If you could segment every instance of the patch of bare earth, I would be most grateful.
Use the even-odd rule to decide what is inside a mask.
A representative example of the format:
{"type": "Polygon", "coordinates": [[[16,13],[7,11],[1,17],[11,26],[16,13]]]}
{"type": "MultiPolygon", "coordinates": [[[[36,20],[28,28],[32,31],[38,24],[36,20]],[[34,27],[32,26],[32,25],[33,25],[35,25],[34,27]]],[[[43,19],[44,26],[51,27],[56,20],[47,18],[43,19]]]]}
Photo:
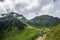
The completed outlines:
{"type": "Polygon", "coordinates": [[[35,40],[45,40],[45,36],[42,37],[42,36],[39,37],[35,40]]]}

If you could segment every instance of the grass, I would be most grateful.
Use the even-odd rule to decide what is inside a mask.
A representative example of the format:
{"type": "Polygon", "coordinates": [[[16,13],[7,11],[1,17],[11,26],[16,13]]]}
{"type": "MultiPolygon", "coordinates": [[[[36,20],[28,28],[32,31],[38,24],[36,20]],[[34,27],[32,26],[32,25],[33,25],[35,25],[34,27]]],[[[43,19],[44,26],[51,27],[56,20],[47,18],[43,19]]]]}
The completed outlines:
{"type": "Polygon", "coordinates": [[[34,40],[34,39],[38,34],[39,36],[39,30],[37,30],[31,27],[27,27],[29,28],[25,28],[23,31],[19,32],[18,32],[17,28],[15,28],[9,32],[5,34],[3,39],[1,40],[34,40]]]}
{"type": "Polygon", "coordinates": [[[44,32],[45,35],[47,33],[51,30],[47,28],[39,28],[33,27],[28,25],[24,30],[20,31],[16,28],[14,28],[10,31],[9,32],[5,32],[5,34],[2,40],[35,40],[35,38],[36,38],[41,35],[40,34],[41,31],[44,32]]]}
{"type": "Polygon", "coordinates": [[[49,34],[48,35],[47,37],[46,35],[46,40],[60,40],[60,24],[58,25],[54,28],[53,28],[49,34]]]}

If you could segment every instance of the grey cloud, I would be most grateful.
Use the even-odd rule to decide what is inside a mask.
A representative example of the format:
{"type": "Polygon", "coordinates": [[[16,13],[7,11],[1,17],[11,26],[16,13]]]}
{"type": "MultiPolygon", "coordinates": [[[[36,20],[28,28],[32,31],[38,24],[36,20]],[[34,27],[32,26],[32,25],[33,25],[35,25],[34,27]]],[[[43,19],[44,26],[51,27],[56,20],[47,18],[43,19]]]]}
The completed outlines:
{"type": "Polygon", "coordinates": [[[0,2],[4,2],[6,0],[0,0],[0,2]]]}
{"type": "MultiPolygon", "coordinates": [[[[28,9],[24,8],[28,5],[19,4],[22,6],[19,8],[23,8],[23,12],[19,11],[25,16],[26,15],[30,16],[27,14],[32,14],[30,15],[34,14],[36,17],[36,13],[37,15],[38,13],[41,15],[42,13],[40,13],[38,12],[41,12],[41,9],[45,6],[51,4],[53,4],[53,7],[55,4],[55,7],[51,9],[47,15],[50,15],[58,17],[60,16],[55,14],[60,14],[55,12],[55,11],[59,9],[60,11],[59,7],[60,9],[59,3],[60,5],[60,2],[56,2],[58,1],[54,2],[53,0],[39,0],[39,6],[37,7],[35,7],[31,9],[28,9]]],[[[31,15],[30,18],[32,18],[31,15]]],[[[44,14],[45,14],[44,12],[43,15],[44,14]]]]}
{"type": "MultiPolygon", "coordinates": [[[[10,1],[10,5],[8,4],[8,8],[7,7],[5,7],[5,9],[1,9],[6,12],[7,11],[7,12],[13,11],[19,13],[19,14],[23,14],[25,17],[28,18],[29,15],[29,18],[33,18],[33,16],[30,15],[34,15],[34,17],[38,15],[39,16],[39,13],[41,16],[42,14],[44,15],[45,13],[44,10],[47,12],[47,15],[52,15],[53,16],[59,17],[60,15],[59,13],[60,13],[60,12],[58,12],[58,10],[60,10],[60,0],[57,0],[54,2],[54,0],[34,0],[35,2],[38,1],[38,3],[37,6],[35,6],[33,5],[33,7],[31,6],[33,8],[27,9],[29,5],[31,5],[32,2],[31,3],[28,3],[28,1],[32,1],[32,0],[23,0],[24,1],[24,3],[23,2],[22,3],[17,0],[9,0],[9,1],[7,0],[8,2],[10,1]],[[52,6],[49,6],[49,4],[52,4],[52,6]],[[44,6],[46,8],[46,10],[45,9],[43,9],[44,6]],[[46,8],[46,5],[48,8],[46,8]],[[43,12],[41,11],[43,9],[43,12]],[[56,14],[59,14],[59,15],[56,15],[56,14]],[[16,1],[18,1],[17,3],[16,1]],[[7,10],[5,11],[5,10],[7,10]],[[39,4],[39,5],[38,4],[39,4]],[[56,12],[57,11],[57,12],[56,12]]],[[[1,11],[1,13],[4,13],[1,11]]],[[[6,4],[4,4],[6,6],[6,4]]],[[[21,0],[22,1],[22,0],[21,0]]]]}
{"type": "Polygon", "coordinates": [[[48,5],[50,2],[49,0],[39,0],[39,6],[31,9],[25,9],[25,11],[23,12],[30,13],[34,13],[32,12],[36,13],[34,12],[40,12],[41,8],[44,6],[48,5]]]}
{"type": "Polygon", "coordinates": [[[18,8],[23,8],[27,5],[23,3],[22,5],[22,3],[19,3],[15,4],[15,7],[18,8]]]}

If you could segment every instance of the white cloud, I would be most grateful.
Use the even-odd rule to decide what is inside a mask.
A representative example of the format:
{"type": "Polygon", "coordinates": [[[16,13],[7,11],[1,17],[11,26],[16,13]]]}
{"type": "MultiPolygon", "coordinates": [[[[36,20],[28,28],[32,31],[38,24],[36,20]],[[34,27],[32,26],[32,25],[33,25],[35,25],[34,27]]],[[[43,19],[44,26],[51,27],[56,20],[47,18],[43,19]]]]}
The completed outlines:
{"type": "Polygon", "coordinates": [[[45,14],[49,14],[53,9],[54,8],[54,4],[51,4],[51,3],[47,5],[42,7],[41,12],[45,14]]]}
{"type": "Polygon", "coordinates": [[[36,16],[38,16],[34,13],[30,13],[24,17],[29,17],[26,19],[31,19],[35,17],[36,16]]]}
{"type": "Polygon", "coordinates": [[[49,14],[55,17],[59,17],[60,19],[60,10],[56,10],[53,14],[49,14]]]}
{"type": "Polygon", "coordinates": [[[40,6],[39,5],[39,4],[38,0],[32,0],[30,4],[25,8],[30,9],[40,6]]]}

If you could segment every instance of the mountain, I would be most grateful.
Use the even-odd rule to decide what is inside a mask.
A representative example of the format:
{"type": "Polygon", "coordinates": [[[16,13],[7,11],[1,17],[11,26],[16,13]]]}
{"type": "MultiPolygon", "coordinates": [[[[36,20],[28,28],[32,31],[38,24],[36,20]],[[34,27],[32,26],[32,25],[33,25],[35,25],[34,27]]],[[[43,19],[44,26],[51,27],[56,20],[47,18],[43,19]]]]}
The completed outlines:
{"type": "Polygon", "coordinates": [[[47,15],[41,15],[43,16],[38,16],[32,19],[27,21],[27,22],[29,25],[38,27],[41,26],[54,26],[58,24],[59,22],[60,24],[60,19],[59,18],[47,15]]]}
{"type": "Polygon", "coordinates": [[[4,30],[2,31],[8,30],[8,32],[11,28],[16,27],[20,30],[25,29],[23,28],[27,25],[25,24],[18,19],[18,18],[13,15],[16,13],[12,12],[7,14],[5,15],[7,16],[0,18],[0,31],[4,30]]]}
{"type": "Polygon", "coordinates": [[[60,40],[60,24],[58,25],[54,28],[53,28],[49,34],[47,35],[46,40],[60,40]]]}
{"type": "Polygon", "coordinates": [[[10,15],[12,15],[17,18],[24,21],[24,20],[28,20],[22,15],[14,12],[9,12],[11,13],[1,14],[1,16],[5,18],[5,16],[10,15]]]}
{"type": "Polygon", "coordinates": [[[7,13],[5,17],[0,18],[0,40],[34,40],[34,38],[39,34],[39,31],[32,27],[31,29],[30,26],[28,26],[26,24],[22,22],[23,20],[18,18],[18,17],[22,16],[23,17],[22,15],[18,15],[16,16],[16,14],[14,12],[8,13],[8,14],[7,13]],[[22,21],[21,21],[22,20],[22,21]]]}

